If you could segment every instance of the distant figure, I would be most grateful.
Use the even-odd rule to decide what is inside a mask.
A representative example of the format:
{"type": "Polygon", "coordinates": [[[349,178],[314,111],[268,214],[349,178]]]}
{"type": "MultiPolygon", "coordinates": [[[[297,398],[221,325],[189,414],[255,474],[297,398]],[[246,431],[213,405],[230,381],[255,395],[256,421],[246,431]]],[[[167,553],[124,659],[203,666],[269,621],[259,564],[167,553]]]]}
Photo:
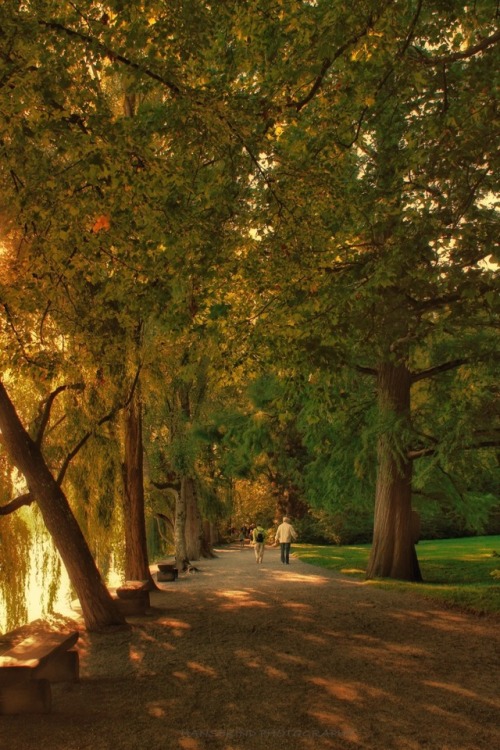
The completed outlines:
{"type": "Polygon", "coordinates": [[[264,554],[266,536],[266,532],[260,524],[257,524],[252,533],[252,539],[254,544],[254,548],[256,563],[262,563],[264,554]]]}
{"type": "Polygon", "coordinates": [[[239,539],[241,548],[243,549],[245,544],[245,539],[246,541],[248,531],[246,526],[244,525],[243,525],[240,530],[239,539]]]}
{"type": "Polygon", "coordinates": [[[275,537],[275,542],[280,543],[281,553],[281,563],[289,565],[289,557],[291,544],[292,540],[296,540],[298,535],[290,522],[290,520],[287,516],[283,516],[283,522],[278,527],[275,537]]]}

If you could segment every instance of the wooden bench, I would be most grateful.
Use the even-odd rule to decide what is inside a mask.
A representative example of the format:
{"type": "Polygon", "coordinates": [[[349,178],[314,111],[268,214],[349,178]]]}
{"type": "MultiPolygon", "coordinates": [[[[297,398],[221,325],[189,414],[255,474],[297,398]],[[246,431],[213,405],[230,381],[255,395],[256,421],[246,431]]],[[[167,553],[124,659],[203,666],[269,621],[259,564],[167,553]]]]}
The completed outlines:
{"type": "Polygon", "coordinates": [[[158,563],[157,566],[158,567],[157,580],[159,582],[175,581],[178,577],[178,570],[174,564],[168,563],[158,563]]]}
{"type": "Polygon", "coordinates": [[[64,633],[48,631],[35,634],[23,639],[11,648],[0,655],[0,714],[37,713],[50,713],[52,702],[51,683],[63,681],[79,681],[79,656],[74,647],[79,637],[78,630],[64,633]]]}

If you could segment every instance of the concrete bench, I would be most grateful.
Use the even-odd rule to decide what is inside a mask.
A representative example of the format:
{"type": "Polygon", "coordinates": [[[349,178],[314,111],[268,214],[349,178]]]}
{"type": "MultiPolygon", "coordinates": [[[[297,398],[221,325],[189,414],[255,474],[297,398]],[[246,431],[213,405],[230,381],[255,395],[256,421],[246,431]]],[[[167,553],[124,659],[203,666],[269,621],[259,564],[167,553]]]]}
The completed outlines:
{"type": "Polygon", "coordinates": [[[157,581],[160,582],[175,581],[178,577],[178,570],[174,564],[168,563],[157,563],[158,570],[157,577],[157,581]]]}
{"type": "Polygon", "coordinates": [[[79,656],[74,647],[79,637],[78,631],[63,633],[48,631],[43,633],[38,633],[23,639],[14,646],[0,655],[0,714],[37,713],[49,713],[52,706],[51,683],[63,681],[79,681],[79,656]]]}

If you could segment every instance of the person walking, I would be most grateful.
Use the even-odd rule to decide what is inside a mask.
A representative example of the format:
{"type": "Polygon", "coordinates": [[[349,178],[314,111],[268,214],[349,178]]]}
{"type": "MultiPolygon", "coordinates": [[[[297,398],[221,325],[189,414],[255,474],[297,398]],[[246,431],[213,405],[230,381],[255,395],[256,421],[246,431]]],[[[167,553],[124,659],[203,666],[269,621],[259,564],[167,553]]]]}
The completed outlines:
{"type": "Polygon", "coordinates": [[[291,524],[290,520],[287,516],[283,516],[283,522],[278,527],[275,537],[275,542],[280,544],[281,554],[281,564],[289,564],[289,559],[291,544],[292,540],[296,540],[298,536],[295,530],[291,524]]]}
{"type": "Polygon", "coordinates": [[[262,563],[264,554],[266,537],[267,535],[263,527],[258,523],[253,530],[252,535],[252,539],[254,546],[254,548],[256,563],[262,563]]]}
{"type": "Polygon", "coordinates": [[[240,529],[239,540],[241,549],[244,549],[246,539],[248,534],[248,530],[246,526],[247,525],[242,525],[240,529]]]}

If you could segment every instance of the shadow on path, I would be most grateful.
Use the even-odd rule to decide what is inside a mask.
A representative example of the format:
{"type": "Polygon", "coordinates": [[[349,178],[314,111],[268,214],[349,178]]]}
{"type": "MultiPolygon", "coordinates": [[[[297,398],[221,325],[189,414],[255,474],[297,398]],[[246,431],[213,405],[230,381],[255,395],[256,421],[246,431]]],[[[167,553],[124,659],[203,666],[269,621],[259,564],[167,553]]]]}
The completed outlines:
{"type": "Polygon", "coordinates": [[[499,656],[499,635],[495,619],[482,619],[438,608],[419,598],[376,589],[293,559],[290,566],[281,565],[277,549],[267,548],[263,565],[256,565],[252,549],[227,548],[219,551],[216,559],[199,562],[200,573],[185,575],[151,594],[152,611],[146,618],[131,618],[132,631],[113,635],[83,634],[81,656],[82,681],[69,689],[57,685],[53,714],[39,717],[4,717],[0,719],[0,747],[18,750],[41,746],[56,750],[131,750],[139,747],[149,750],[258,750],[275,746],[295,750],[366,748],[373,750],[476,750],[500,747],[499,656]]]}

